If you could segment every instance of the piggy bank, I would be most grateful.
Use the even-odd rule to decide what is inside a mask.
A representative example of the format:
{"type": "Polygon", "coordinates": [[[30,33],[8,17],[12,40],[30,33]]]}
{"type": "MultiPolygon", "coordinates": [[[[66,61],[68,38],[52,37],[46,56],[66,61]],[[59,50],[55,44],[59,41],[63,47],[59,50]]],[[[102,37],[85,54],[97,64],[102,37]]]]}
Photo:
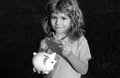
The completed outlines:
{"type": "Polygon", "coordinates": [[[57,61],[55,60],[56,54],[56,53],[49,54],[44,52],[37,52],[39,53],[34,52],[33,54],[33,58],[32,61],[34,68],[33,66],[33,71],[36,72],[41,73],[39,72],[44,72],[42,73],[47,74],[54,69],[54,66],[57,61]]]}

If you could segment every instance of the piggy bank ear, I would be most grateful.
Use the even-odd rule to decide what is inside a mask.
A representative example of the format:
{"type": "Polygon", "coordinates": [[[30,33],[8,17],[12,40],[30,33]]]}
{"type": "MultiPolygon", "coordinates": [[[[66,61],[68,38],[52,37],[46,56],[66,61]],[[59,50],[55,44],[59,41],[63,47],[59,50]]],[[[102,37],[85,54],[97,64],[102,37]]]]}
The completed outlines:
{"type": "Polygon", "coordinates": [[[50,56],[50,58],[51,58],[55,59],[56,55],[56,53],[52,53],[50,56]]]}

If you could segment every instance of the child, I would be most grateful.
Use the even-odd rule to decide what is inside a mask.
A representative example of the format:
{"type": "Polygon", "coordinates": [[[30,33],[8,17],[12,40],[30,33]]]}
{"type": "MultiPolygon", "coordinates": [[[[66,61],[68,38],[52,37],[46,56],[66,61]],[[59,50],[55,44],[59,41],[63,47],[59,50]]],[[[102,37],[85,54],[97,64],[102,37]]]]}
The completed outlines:
{"type": "Polygon", "coordinates": [[[87,73],[88,69],[88,62],[91,57],[91,56],[89,48],[88,43],[84,35],[84,31],[82,27],[84,24],[82,13],[78,5],[76,0],[49,0],[49,1],[46,8],[46,16],[43,21],[43,28],[45,32],[47,35],[47,37],[41,41],[40,47],[39,51],[43,50],[47,52],[48,53],[56,52],[57,54],[57,58],[56,56],[57,62],[53,71],[52,70],[49,74],[45,75],[45,78],[81,78],[81,75],[83,75],[87,73]]]}

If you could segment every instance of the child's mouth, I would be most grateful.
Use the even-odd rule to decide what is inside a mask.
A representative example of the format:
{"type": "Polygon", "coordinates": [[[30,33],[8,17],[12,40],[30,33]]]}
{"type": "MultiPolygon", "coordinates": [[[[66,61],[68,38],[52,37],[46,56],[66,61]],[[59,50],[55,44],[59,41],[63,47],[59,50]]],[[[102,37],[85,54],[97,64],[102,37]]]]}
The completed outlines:
{"type": "Polygon", "coordinates": [[[62,26],[57,26],[55,27],[56,29],[63,28],[62,26]]]}

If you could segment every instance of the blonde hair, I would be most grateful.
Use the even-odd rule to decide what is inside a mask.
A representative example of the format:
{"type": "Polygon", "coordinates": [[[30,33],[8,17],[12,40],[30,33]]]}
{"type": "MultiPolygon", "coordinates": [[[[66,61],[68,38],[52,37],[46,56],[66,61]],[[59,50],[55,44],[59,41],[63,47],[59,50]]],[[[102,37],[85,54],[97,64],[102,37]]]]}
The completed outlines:
{"type": "Polygon", "coordinates": [[[76,0],[49,0],[49,1],[46,7],[46,15],[43,20],[42,25],[43,25],[43,29],[48,36],[50,36],[52,31],[53,33],[54,31],[52,27],[50,22],[51,14],[51,13],[55,12],[59,12],[67,14],[70,18],[71,20],[71,26],[68,30],[67,33],[69,38],[74,41],[75,40],[79,39],[81,36],[82,35],[83,35],[84,30],[83,28],[84,24],[83,15],[81,9],[80,9],[76,0]]]}

